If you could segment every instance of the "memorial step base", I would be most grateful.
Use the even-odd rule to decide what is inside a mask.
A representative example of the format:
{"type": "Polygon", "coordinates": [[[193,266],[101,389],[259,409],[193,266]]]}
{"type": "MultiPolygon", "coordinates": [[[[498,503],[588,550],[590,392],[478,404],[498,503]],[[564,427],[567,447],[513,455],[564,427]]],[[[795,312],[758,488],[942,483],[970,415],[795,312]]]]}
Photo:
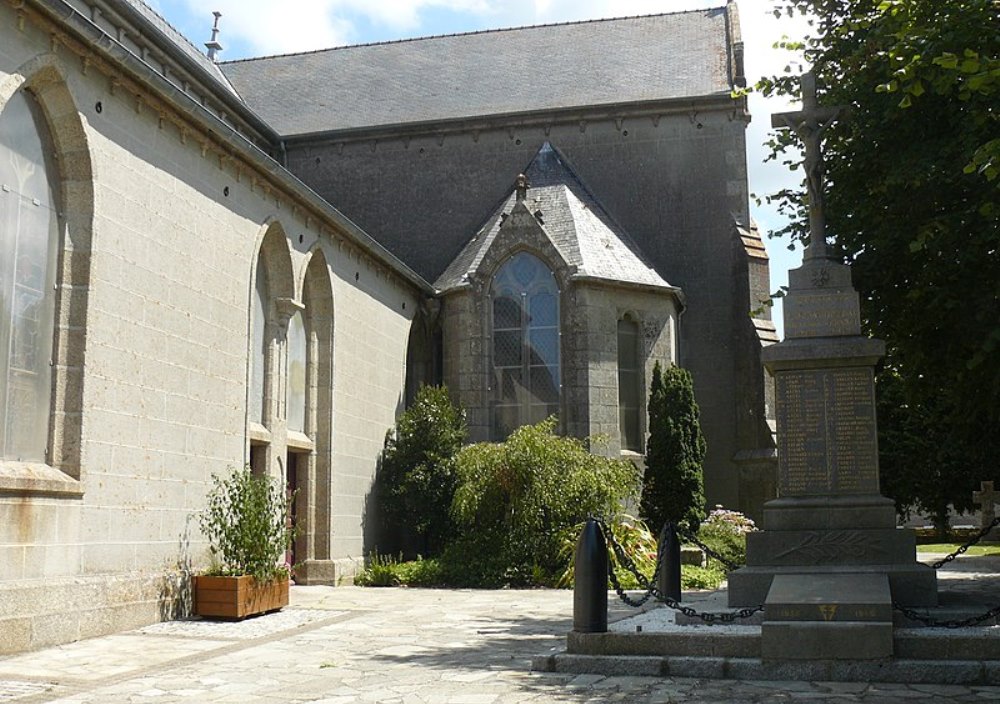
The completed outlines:
{"type": "Polygon", "coordinates": [[[885,574],[793,574],[775,576],[766,600],[761,635],[761,656],[767,660],[877,659],[891,657],[893,650],[892,604],[888,578],[885,574]]]}
{"type": "Polygon", "coordinates": [[[908,607],[933,607],[938,605],[937,574],[928,566],[915,561],[908,564],[824,566],[782,566],[758,565],[744,567],[728,574],[728,605],[733,608],[754,607],[765,603],[774,577],[781,575],[874,575],[883,574],[888,578],[892,601],[908,607]]]}
{"type": "Polygon", "coordinates": [[[903,564],[915,561],[916,551],[915,535],[913,531],[881,528],[877,529],[838,530],[768,530],[749,533],[747,537],[747,564],[754,566],[805,566],[822,565],[827,566],[858,565],[903,564]]]}

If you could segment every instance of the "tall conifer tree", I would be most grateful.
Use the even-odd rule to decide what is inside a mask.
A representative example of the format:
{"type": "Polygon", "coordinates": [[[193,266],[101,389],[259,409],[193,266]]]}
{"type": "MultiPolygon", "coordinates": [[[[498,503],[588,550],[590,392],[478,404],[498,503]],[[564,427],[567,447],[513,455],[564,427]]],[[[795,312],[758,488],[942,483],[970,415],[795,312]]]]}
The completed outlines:
{"type": "Polygon", "coordinates": [[[698,406],[694,398],[692,377],[688,371],[672,365],[664,371],[658,361],[654,368],[648,405],[649,427],[650,436],[647,444],[645,476],[640,509],[642,516],[655,531],[667,521],[671,521],[694,532],[705,516],[705,503],[703,485],[702,466],[706,450],[706,443],[700,428],[698,406]]]}

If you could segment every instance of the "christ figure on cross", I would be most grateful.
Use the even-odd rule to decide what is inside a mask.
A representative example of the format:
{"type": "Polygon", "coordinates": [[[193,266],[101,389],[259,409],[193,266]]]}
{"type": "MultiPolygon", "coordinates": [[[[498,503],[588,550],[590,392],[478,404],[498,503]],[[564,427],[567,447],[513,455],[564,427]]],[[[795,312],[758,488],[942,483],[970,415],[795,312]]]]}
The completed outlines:
{"type": "Polygon", "coordinates": [[[804,164],[808,197],[810,228],[810,243],[804,255],[805,259],[826,259],[826,247],[825,217],[823,203],[824,177],[824,166],[821,145],[822,135],[843,111],[843,107],[820,107],[817,102],[815,74],[809,71],[800,77],[803,107],[802,111],[772,114],[772,127],[791,129],[804,142],[804,164]]]}

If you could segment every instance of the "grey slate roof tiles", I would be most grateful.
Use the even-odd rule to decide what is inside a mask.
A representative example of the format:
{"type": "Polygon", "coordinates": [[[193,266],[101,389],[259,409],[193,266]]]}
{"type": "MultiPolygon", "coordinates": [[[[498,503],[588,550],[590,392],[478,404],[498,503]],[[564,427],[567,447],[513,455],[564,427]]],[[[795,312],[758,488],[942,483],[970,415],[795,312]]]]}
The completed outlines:
{"type": "Polygon", "coordinates": [[[599,106],[729,93],[727,11],[722,7],[708,10],[516,28],[344,47],[305,53],[221,63],[222,69],[246,103],[283,136],[589,106],[599,106]]]}
{"type": "MultiPolygon", "coordinates": [[[[120,0],[121,4],[128,6],[152,25],[180,52],[184,54],[212,76],[225,90],[231,93],[236,92],[218,64],[208,58],[205,54],[155,10],[141,0],[120,0]]],[[[206,10],[206,18],[210,15],[206,10]]]]}
{"type": "MultiPolygon", "coordinates": [[[[526,171],[530,185],[525,202],[532,212],[541,211],[543,230],[567,264],[576,269],[575,275],[613,282],[667,289],[673,289],[643,257],[630,237],[612,221],[560,156],[549,144],[545,143],[526,171]]],[[[516,194],[514,190],[490,216],[485,224],[435,283],[435,288],[442,292],[462,286],[470,273],[474,273],[500,231],[503,213],[509,213],[515,202],[516,194]]]]}

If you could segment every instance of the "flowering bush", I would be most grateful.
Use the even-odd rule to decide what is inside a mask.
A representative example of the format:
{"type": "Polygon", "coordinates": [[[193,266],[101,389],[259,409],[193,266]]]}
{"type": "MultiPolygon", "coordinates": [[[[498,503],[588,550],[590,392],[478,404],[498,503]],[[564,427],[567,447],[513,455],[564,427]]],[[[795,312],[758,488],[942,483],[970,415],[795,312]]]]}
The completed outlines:
{"type": "Polygon", "coordinates": [[[755,524],[752,519],[737,511],[733,511],[726,509],[720,505],[716,505],[714,509],[710,512],[708,518],[702,522],[702,527],[712,527],[724,531],[729,531],[736,535],[743,535],[757,530],[755,524]]]}
{"type": "Polygon", "coordinates": [[[698,532],[698,538],[710,548],[721,555],[729,562],[739,565],[746,564],[746,534],[757,530],[753,521],[742,513],[726,509],[718,504],[709,514],[708,518],[702,522],[698,532]]]}

